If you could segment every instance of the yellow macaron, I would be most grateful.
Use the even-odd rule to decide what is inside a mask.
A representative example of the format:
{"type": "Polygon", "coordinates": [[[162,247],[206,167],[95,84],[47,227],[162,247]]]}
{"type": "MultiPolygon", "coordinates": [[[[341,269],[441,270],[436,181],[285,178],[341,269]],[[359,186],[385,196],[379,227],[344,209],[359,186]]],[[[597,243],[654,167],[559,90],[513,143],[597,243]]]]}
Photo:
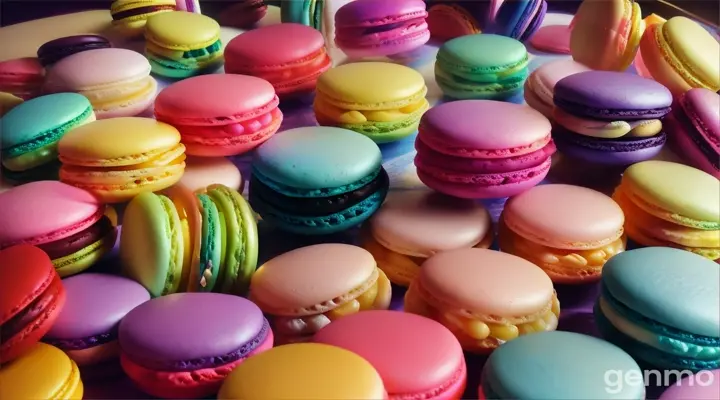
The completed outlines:
{"type": "Polygon", "coordinates": [[[112,25],[122,34],[129,37],[141,36],[143,32],[147,19],[152,16],[160,13],[172,11],[176,9],[176,0],[116,0],[111,5],[110,12],[113,20],[112,25]]]}
{"type": "Polygon", "coordinates": [[[84,390],[77,364],[73,361],[61,350],[48,344],[38,343],[21,357],[3,365],[0,371],[0,399],[56,399],[61,400],[82,399],[84,390]]]}

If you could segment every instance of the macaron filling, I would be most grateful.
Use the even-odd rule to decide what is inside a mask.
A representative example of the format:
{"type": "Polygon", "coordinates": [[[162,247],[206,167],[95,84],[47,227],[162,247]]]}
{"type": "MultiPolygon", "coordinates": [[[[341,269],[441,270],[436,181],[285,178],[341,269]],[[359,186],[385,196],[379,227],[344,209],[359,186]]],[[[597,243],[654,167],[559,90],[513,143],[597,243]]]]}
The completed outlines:
{"type": "Polygon", "coordinates": [[[611,149],[616,152],[629,152],[640,151],[653,148],[658,151],[665,143],[667,139],[666,133],[662,132],[654,136],[648,137],[626,137],[615,139],[608,139],[589,136],[574,133],[564,128],[553,130],[553,137],[557,145],[561,151],[568,145],[578,146],[589,150],[602,151],[607,151],[611,149]]]}
{"type": "Polygon", "coordinates": [[[36,245],[42,250],[45,251],[52,260],[59,259],[80,251],[90,246],[104,238],[114,235],[115,229],[109,217],[103,215],[97,222],[85,229],[65,238],[60,239],[50,242],[36,245]]]}
{"type": "Polygon", "coordinates": [[[127,18],[163,11],[174,11],[176,7],[173,5],[153,5],[149,6],[144,6],[126,9],[127,10],[117,11],[111,12],[111,14],[113,21],[118,21],[127,18]]]}
{"type": "Polygon", "coordinates": [[[218,125],[204,125],[202,121],[198,121],[197,126],[190,123],[175,125],[181,133],[183,139],[187,145],[208,146],[217,146],[241,144],[254,142],[259,144],[268,139],[277,129],[282,121],[283,117],[282,113],[279,108],[275,107],[267,112],[253,118],[241,121],[234,122],[221,126],[217,126],[224,122],[219,118],[216,120],[218,125]]]}

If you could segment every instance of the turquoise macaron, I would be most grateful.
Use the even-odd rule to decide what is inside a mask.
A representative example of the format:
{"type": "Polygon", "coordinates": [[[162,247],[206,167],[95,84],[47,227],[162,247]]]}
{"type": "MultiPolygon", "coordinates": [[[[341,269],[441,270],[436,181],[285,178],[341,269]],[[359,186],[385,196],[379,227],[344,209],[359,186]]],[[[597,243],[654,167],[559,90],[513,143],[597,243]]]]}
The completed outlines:
{"type": "Polygon", "coordinates": [[[504,344],[494,351],[488,359],[482,371],[479,395],[479,399],[543,399],[566,400],[593,400],[602,399],[645,400],[645,392],[642,371],[634,359],[617,346],[597,338],[577,333],[562,331],[551,331],[522,336],[504,344]],[[634,375],[634,380],[624,378],[634,375]]]}
{"type": "Polygon", "coordinates": [[[456,99],[483,99],[506,100],[522,92],[523,85],[528,75],[528,53],[526,47],[519,41],[508,37],[491,34],[474,34],[456,38],[446,42],[439,48],[435,65],[435,79],[445,96],[456,99]]]}
{"type": "Polygon", "coordinates": [[[382,157],[378,145],[367,137],[346,129],[331,127],[304,127],[285,131],[272,137],[256,150],[252,162],[252,175],[249,186],[249,197],[251,206],[261,217],[263,221],[282,230],[305,235],[319,235],[340,232],[357,225],[369,218],[383,203],[389,187],[388,175],[382,166],[382,157]]]}
{"type": "Polygon", "coordinates": [[[312,27],[318,30],[322,30],[322,25],[324,5],[325,0],[294,0],[290,1],[281,1],[281,23],[297,23],[312,27]]]}
{"type": "Polygon", "coordinates": [[[699,255],[678,249],[659,247],[650,247],[623,252],[613,257],[605,264],[601,281],[601,294],[595,306],[595,317],[598,328],[605,338],[623,348],[636,359],[658,368],[696,371],[720,368],[720,265],[699,255]]]}
{"type": "Polygon", "coordinates": [[[19,183],[42,180],[56,180],[60,164],[58,160],[57,145],[65,133],[78,126],[96,120],[92,106],[87,97],[74,93],[58,93],[38,97],[24,102],[14,108],[2,117],[2,132],[1,137],[2,153],[2,176],[10,182],[19,183]]]}

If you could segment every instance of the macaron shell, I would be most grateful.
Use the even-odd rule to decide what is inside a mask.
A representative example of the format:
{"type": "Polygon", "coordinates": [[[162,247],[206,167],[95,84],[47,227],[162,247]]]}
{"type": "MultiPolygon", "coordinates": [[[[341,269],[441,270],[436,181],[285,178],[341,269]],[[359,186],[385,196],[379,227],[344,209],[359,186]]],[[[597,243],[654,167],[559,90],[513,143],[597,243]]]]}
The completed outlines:
{"type": "Polygon", "coordinates": [[[244,187],[244,181],[240,171],[231,161],[224,157],[188,157],[186,160],[186,168],[179,182],[193,192],[204,189],[213,184],[221,184],[235,190],[242,192],[244,187]]]}
{"type": "Polygon", "coordinates": [[[43,399],[83,399],[83,385],[80,379],[80,372],[77,366],[67,355],[57,348],[43,343],[38,343],[25,355],[11,363],[5,364],[0,372],[0,395],[3,399],[28,399],[32,398],[43,399]]]}
{"type": "Polygon", "coordinates": [[[718,153],[720,153],[720,95],[710,90],[700,88],[696,88],[690,90],[683,96],[682,107],[689,118],[697,130],[705,137],[708,144],[718,153]]]}
{"type": "Polygon", "coordinates": [[[671,386],[665,390],[659,398],[659,400],[682,400],[686,399],[701,400],[712,400],[716,399],[720,390],[720,369],[708,371],[702,371],[690,377],[683,378],[683,380],[677,384],[671,386]]]}
{"type": "Polygon", "coordinates": [[[284,23],[262,27],[249,31],[237,36],[226,45],[225,54],[227,59],[226,68],[232,69],[234,65],[247,69],[256,68],[261,71],[292,67],[292,63],[297,63],[322,49],[325,44],[323,36],[319,31],[308,26],[296,23],[284,23]],[[278,37],[283,37],[283,40],[278,40],[278,37]]]}
{"type": "Polygon", "coordinates": [[[614,70],[617,66],[617,61],[622,55],[625,50],[625,43],[627,39],[623,32],[629,31],[630,17],[628,11],[630,7],[628,0],[613,0],[609,1],[593,1],[583,2],[581,7],[577,11],[573,21],[573,27],[570,38],[570,48],[574,60],[597,70],[614,70]]]}
{"type": "Polygon", "coordinates": [[[192,50],[207,47],[219,39],[220,27],[216,21],[209,17],[200,14],[181,11],[172,11],[154,15],[148,19],[145,28],[145,34],[147,39],[158,44],[170,49],[181,50],[192,50]]]}
{"type": "Polygon", "coordinates": [[[681,63],[684,69],[695,78],[697,82],[690,82],[692,87],[706,87],[714,91],[720,90],[720,64],[716,61],[720,60],[720,45],[710,33],[696,22],[684,17],[673,17],[661,26],[666,42],[670,45],[672,57],[681,63]],[[702,86],[696,84],[701,82],[702,86]]]}
{"type": "Polygon", "coordinates": [[[530,44],[536,49],[547,52],[557,54],[570,54],[570,29],[568,25],[547,25],[538,29],[530,39],[530,44]]]}
{"type": "MultiPolygon", "coordinates": [[[[527,79],[526,85],[525,96],[526,101],[529,105],[542,113],[547,117],[550,118],[552,114],[553,105],[553,90],[558,81],[566,77],[577,73],[589,71],[589,68],[572,60],[557,60],[542,65],[531,73],[527,79]],[[538,99],[534,103],[531,98],[538,99]]],[[[533,38],[538,37],[537,33],[533,38]]]]}
{"type": "Polygon", "coordinates": [[[48,279],[55,275],[53,266],[47,254],[35,246],[25,245],[18,245],[0,251],[0,277],[4,278],[0,282],[0,308],[0,322],[5,323],[24,308],[33,302],[48,283],[48,279]],[[18,268],[22,268],[23,274],[14,274],[18,268]]]}
{"type": "Polygon", "coordinates": [[[348,27],[359,27],[382,26],[386,25],[392,21],[399,21],[408,19],[414,14],[421,14],[425,12],[426,6],[424,2],[420,0],[411,0],[388,2],[381,0],[362,0],[352,2],[345,6],[340,8],[335,15],[336,26],[348,27]]]}
{"type": "Polygon", "coordinates": [[[456,64],[461,67],[469,67],[473,69],[484,70],[488,70],[498,68],[505,68],[518,63],[527,58],[527,51],[524,45],[520,42],[514,39],[503,36],[491,34],[474,34],[460,37],[449,41],[443,44],[438,54],[438,59],[446,60],[456,64]],[[473,51],[482,47],[485,51],[473,51]]]}
{"type": "Polygon", "coordinates": [[[65,58],[56,63],[48,72],[46,79],[46,86],[54,91],[74,91],[98,89],[107,86],[115,85],[121,82],[141,78],[150,75],[150,64],[143,55],[134,51],[120,48],[107,48],[81,52],[65,58]]]}

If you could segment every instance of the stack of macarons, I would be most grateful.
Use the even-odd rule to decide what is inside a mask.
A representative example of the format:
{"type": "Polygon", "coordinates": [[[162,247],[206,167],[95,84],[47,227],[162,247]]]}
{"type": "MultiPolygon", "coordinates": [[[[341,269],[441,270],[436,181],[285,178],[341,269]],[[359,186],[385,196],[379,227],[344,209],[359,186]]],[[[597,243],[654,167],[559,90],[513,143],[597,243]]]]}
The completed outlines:
{"type": "Polygon", "coordinates": [[[547,2],[544,0],[514,0],[502,2],[497,12],[492,21],[484,32],[489,33],[497,34],[513,38],[524,42],[530,39],[543,23],[547,9],[547,2]]]}
{"type": "Polygon", "coordinates": [[[139,37],[143,34],[147,19],[155,15],[162,13],[176,10],[176,0],[115,0],[111,5],[110,12],[112,19],[112,25],[121,33],[129,37],[139,37]]]}
{"type": "Polygon", "coordinates": [[[80,52],[96,49],[100,49],[112,47],[111,43],[105,37],[98,35],[75,35],[55,39],[45,43],[38,48],[37,53],[38,60],[46,68],[50,67],[61,59],[80,52]]]}

